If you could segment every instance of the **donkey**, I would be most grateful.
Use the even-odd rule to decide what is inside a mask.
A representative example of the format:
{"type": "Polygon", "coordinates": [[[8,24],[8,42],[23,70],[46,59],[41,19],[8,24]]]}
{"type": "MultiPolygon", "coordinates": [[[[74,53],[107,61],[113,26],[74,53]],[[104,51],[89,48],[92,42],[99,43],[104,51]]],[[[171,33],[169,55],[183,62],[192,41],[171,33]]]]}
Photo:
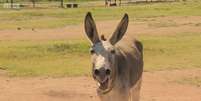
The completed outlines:
{"type": "Polygon", "coordinates": [[[90,51],[92,56],[92,75],[95,80],[98,84],[97,93],[101,101],[139,101],[141,83],[142,79],[143,65],[143,46],[141,42],[135,39],[132,39],[122,38],[124,35],[127,29],[129,20],[128,14],[125,14],[112,36],[107,40],[103,35],[99,38],[95,23],[90,12],[88,12],[85,18],[84,24],[85,26],[85,31],[87,36],[91,42],[92,44],[90,51]]]}

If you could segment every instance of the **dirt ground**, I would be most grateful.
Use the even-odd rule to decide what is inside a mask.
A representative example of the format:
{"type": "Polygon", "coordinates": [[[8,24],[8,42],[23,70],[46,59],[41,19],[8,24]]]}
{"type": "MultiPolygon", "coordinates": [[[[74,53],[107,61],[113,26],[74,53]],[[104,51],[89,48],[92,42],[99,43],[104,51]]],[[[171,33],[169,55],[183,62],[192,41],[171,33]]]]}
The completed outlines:
{"type": "MultiPolygon", "coordinates": [[[[167,16],[169,17],[164,17],[146,18],[136,19],[136,21],[130,21],[127,33],[128,35],[137,36],[140,34],[149,34],[160,35],[162,34],[169,35],[181,33],[200,33],[201,31],[201,17],[199,16],[189,16],[185,17],[181,16],[182,17],[174,16],[167,16]]],[[[17,30],[17,28],[13,30],[0,30],[0,40],[57,40],[78,39],[86,39],[84,29],[84,25],[82,24],[80,25],[75,25],[67,26],[62,28],[46,29],[34,29],[36,28],[30,29],[25,29],[21,28],[20,30],[17,30]]],[[[99,34],[102,34],[109,35],[113,33],[119,21],[118,20],[115,20],[111,21],[101,21],[97,22],[97,27],[99,34]]]]}
{"type": "MultiPolygon", "coordinates": [[[[93,77],[68,77],[60,78],[40,77],[28,78],[10,77],[4,76],[1,72],[0,81],[0,101],[99,101],[99,100],[96,94],[96,84],[92,78],[93,77]]],[[[184,70],[159,71],[155,72],[144,72],[142,88],[141,95],[141,101],[200,101],[201,97],[201,87],[188,83],[177,83],[184,78],[197,77],[201,78],[201,69],[186,69],[184,70]]]]}
{"type": "MultiPolygon", "coordinates": [[[[6,72],[0,69],[0,101],[98,101],[98,98],[96,94],[96,84],[91,77],[65,77],[61,78],[39,77],[10,77],[6,76],[6,72]]],[[[144,72],[143,78],[143,82],[141,94],[141,101],[201,101],[201,89],[200,85],[192,83],[194,81],[185,82],[186,78],[188,79],[197,78],[201,78],[201,69],[185,69],[183,70],[174,70],[164,71],[148,72],[144,72]]],[[[142,34],[163,34],[168,35],[180,33],[201,33],[201,17],[196,16],[186,17],[163,17],[155,18],[139,19],[135,22],[136,21],[131,22],[129,26],[128,33],[132,35],[135,34],[137,35],[142,34]]],[[[78,39],[86,39],[84,35],[83,25],[75,25],[73,26],[67,26],[63,28],[51,29],[29,29],[13,30],[0,30],[0,40],[55,40],[78,39]]],[[[119,21],[102,21],[97,23],[98,31],[103,34],[107,35],[113,32],[118,22],[119,21]]]]}

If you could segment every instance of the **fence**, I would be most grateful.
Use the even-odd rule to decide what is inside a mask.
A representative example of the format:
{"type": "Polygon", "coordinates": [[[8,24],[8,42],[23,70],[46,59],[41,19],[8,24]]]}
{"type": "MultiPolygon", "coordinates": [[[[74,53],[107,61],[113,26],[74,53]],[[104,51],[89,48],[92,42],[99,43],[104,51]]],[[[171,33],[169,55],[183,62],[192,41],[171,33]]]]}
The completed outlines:
{"type": "Polygon", "coordinates": [[[105,0],[107,1],[103,0],[71,0],[0,0],[0,8],[12,8],[16,9],[25,8],[60,8],[72,8],[94,6],[114,6],[125,5],[141,3],[145,3],[162,2],[174,2],[179,0],[105,0]]]}

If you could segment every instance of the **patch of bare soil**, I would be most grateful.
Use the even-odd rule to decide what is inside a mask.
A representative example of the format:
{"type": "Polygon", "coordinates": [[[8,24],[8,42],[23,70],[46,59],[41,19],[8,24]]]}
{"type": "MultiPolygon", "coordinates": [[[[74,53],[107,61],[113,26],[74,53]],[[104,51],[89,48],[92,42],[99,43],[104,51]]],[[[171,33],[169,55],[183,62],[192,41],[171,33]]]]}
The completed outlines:
{"type": "Polygon", "coordinates": [[[78,39],[83,38],[84,34],[80,34],[83,33],[81,25],[77,25],[75,26],[68,26],[64,28],[47,29],[33,29],[35,30],[29,29],[23,29],[23,28],[19,30],[15,29],[17,30],[1,30],[0,33],[0,40],[55,40],[72,39],[78,39]]]}
{"type": "Polygon", "coordinates": [[[139,19],[139,21],[133,22],[129,28],[128,32],[131,34],[144,34],[161,35],[172,35],[182,33],[200,33],[201,31],[201,16],[179,16],[169,16],[167,17],[159,17],[153,18],[139,19]]]}
{"type": "MultiPolygon", "coordinates": [[[[32,78],[13,78],[4,76],[2,77],[1,75],[0,80],[1,85],[0,88],[0,101],[99,101],[99,100],[96,94],[96,85],[94,81],[91,77],[75,77],[53,78],[38,77],[32,78]]],[[[180,84],[173,81],[180,79],[184,77],[189,77],[196,76],[201,78],[201,69],[187,69],[185,70],[176,70],[166,71],[148,72],[144,72],[143,78],[143,82],[141,94],[141,101],[199,101],[201,98],[201,87],[198,87],[193,85],[185,84],[180,84]]]]}
{"type": "MultiPolygon", "coordinates": [[[[142,18],[138,19],[135,21],[131,21],[127,32],[132,36],[134,36],[140,34],[152,34],[166,35],[170,35],[180,33],[201,33],[201,16],[173,16],[167,16],[169,17],[164,17],[146,18],[142,18]]],[[[27,29],[19,28],[15,30],[0,30],[0,40],[56,40],[77,39],[85,39],[84,31],[84,27],[82,23],[81,25],[75,25],[67,26],[63,28],[49,29],[27,29]]],[[[108,35],[113,33],[119,21],[120,20],[114,20],[112,21],[103,21],[97,22],[98,31],[101,35],[102,34],[108,35]]]]}

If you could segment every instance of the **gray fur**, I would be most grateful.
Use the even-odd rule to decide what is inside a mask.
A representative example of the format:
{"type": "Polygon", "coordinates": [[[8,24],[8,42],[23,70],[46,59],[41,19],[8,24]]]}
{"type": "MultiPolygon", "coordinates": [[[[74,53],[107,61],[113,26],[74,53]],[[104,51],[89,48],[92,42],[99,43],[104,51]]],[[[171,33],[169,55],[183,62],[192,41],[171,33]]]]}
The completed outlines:
{"type": "MultiPolygon", "coordinates": [[[[92,42],[92,51],[93,49],[92,58],[92,62],[93,66],[92,71],[94,79],[101,84],[103,88],[98,88],[97,91],[99,97],[100,97],[101,101],[139,101],[140,94],[140,90],[142,78],[143,66],[143,47],[141,42],[137,40],[133,39],[129,39],[128,37],[123,37],[126,31],[128,24],[128,16],[126,13],[125,15],[118,26],[116,30],[109,40],[99,40],[98,34],[96,33],[90,33],[95,35],[91,35],[90,36],[88,32],[87,35],[92,42]],[[105,70],[109,70],[107,69],[111,70],[111,74],[107,76],[105,70]],[[103,86],[105,81],[106,86],[103,86]],[[96,39],[96,41],[92,40],[90,39],[96,39]],[[107,80],[109,81],[107,83],[106,80],[107,80]],[[95,73],[95,72],[95,71],[99,73],[95,73]]],[[[92,17],[88,18],[88,16],[86,16],[85,20],[85,28],[91,28],[96,31],[95,22],[90,22],[92,23],[94,27],[86,27],[91,25],[86,25],[86,19],[92,19],[92,17]]],[[[87,15],[91,15],[89,12],[87,15]]],[[[94,20],[90,20],[88,21],[92,21],[94,20]]],[[[92,29],[88,29],[86,30],[90,30],[92,29]]]]}

